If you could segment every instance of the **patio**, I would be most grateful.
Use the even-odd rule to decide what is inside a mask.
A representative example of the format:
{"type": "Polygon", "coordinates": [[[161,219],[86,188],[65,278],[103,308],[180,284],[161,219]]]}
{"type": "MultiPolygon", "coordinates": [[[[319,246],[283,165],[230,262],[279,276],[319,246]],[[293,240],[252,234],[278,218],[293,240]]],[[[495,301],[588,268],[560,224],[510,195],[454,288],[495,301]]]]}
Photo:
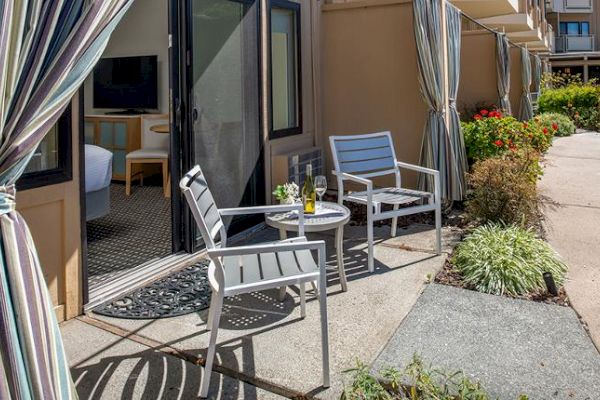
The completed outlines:
{"type": "MultiPolygon", "coordinates": [[[[357,358],[371,364],[388,342],[419,296],[429,275],[441,269],[446,255],[436,256],[423,247],[434,243],[435,231],[424,224],[398,230],[397,238],[389,238],[389,226],[375,228],[375,273],[369,274],[367,270],[365,227],[348,226],[345,233],[344,252],[349,291],[342,293],[336,271],[328,275],[328,307],[332,381],[330,390],[321,388],[321,363],[318,303],[310,293],[307,298],[307,317],[301,320],[297,292],[291,287],[283,303],[277,302],[275,290],[236,297],[226,300],[218,337],[216,367],[211,382],[210,397],[233,398],[269,398],[273,393],[289,397],[304,395],[322,398],[338,398],[344,385],[343,371],[353,366],[357,358]]],[[[201,378],[199,368],[181,360],[198,363],[197,357],[205,355],[209,335],[205,328],[208,310],[199,313],[159,320],[128,320],[89,315],[64,325],[62,329],[73,375],[80,393],[109,398],[118,393],[131,393],[132,397],[140,397],[142,393],[173,393],[173,398],[199,390],[201,378]],[[149,368],[153,379],[144,390],[149,368]],[[89,333],[79,336],[82,324],[89,333]],[[158,372],[169,369],[169,377],[158,372]]],[[[332,235],[310,235],[327,241],[328,264],[336,264],[332,235]]],[[[252,240],[258,242],[277,239],[277,230],[265,229],[256,233],[252,240]]],[[[445,228],[442,243],[445,252],[457,238],[457,233],[445,228]]]]}

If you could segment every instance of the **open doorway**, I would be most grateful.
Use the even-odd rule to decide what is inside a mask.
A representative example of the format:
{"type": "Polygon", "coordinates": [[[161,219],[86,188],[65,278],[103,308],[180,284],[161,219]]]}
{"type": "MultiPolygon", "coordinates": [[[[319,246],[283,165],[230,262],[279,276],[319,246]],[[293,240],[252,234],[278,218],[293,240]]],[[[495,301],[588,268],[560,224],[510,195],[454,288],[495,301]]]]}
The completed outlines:
{"type": "Polygon", "coordinates": [[[135,2],[113,34],[102,57],[84,84],[84,157],[85,183],[82,187],[86,210],[85,221],[87,248],[86,254],[88,301],[93,301],[110,287],[114,293],[117,281],[127,282],[122,278],[137,273],[148,274],[152,269],[144,268],[158,263],[180,246],[173,243],[173,219],[171,189],[171,165],[172,161],[169,104],[169,42],[167,1],[149,0],[142,2],[135,2]]]}

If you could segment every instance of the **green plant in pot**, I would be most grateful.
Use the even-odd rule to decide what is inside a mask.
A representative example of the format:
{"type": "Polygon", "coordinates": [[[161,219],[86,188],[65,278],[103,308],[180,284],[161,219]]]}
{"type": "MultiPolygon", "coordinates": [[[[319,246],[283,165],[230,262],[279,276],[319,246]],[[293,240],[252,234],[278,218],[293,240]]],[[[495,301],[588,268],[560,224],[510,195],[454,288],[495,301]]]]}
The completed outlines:
{"type": "Polygon", "coordinates": [[[292,204],[300,201],[299,192],[299,188],[297,184],[293,182],[289,183],[290,182],[278,185],[277,185],[275,189],[272,193],[276,200],[277,200],[282,204],[292,204]]]}

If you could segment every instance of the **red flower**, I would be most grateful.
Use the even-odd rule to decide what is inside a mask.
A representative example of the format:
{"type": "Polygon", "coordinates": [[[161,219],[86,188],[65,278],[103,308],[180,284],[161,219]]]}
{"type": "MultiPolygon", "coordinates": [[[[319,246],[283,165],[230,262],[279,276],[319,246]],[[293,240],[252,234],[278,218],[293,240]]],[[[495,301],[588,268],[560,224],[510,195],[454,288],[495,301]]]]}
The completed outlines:
{"type": "Polygon", "coordinates": [[[488,117],[491,118],[492,118],[496,116],[496,111],[491,111],[488,113],[488,117]]]}
{"type": "Polygon", "coordinates": [[[523,124],[523,128],[526,129],[528,128],[528,125],[525,121],[523,124]]]}
{"type": "Polygon", "coordinates": [[[481,115],[485,117],[486,116],[488,115],[489,111],[485,109],[482,109],[480,112],[481,115]]]}
{"type": "Polygon", "coordinates": [[[493,143],[498,147],[502,147],[504,144],[502,140],[497,140],[493,143]]]}
{"type": "Polygon", "coordinates": [[[552,129],[555,131],[559,130],[558,129],[558,125],[557,123],[553,123],[552,125],[552,129]]]}
{"type": "Polygon", "coordinates": [[[473,118],[476,120],[481,120],[482,118],[483,117],[479,114],[475,114],[473,118]]]}
{"type": "Polygon", "coordinates": [[[579,118],[578,117],[580,116],[579,112],[575,112],[574,116],[575,114],[575,117],[579,118]]]}
{"type": "Polygon", "coordinates": [[[548,129],[544,127],[542,131],[543,131],[544,135],[547,135],[549,131],[548,130],[548,129]]]}

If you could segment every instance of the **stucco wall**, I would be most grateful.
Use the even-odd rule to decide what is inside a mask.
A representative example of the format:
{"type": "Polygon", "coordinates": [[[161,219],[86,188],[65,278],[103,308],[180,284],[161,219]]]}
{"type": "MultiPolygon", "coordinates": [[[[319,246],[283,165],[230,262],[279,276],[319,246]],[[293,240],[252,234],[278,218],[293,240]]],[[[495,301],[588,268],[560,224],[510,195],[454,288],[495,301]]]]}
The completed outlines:
{"type": "Polygon", "coordinates": [[[469,110],[480,103],[489,104],[498,104],[496,60],[496,40],[494,35],[487,31],[480,30],[463,33],[462,37],[461,54],[461,65],[460,82],[457,103],[459,111],[469,110]]]}
{"type": "MultiPolygon", "coordinates": [[[[418,163],[427,108],[421,96],[417,72],[416,49],[413,30],[413,11],[411,1],[397,2],[390,4],[381,4],[364,2],[365,6],[358,8],[337,4],[324,7],[322,18],[322,49],[321,53],[322,81],[321,91],[322,101],[322,133],[320,137],[327,154],[327,172],[333,168],[327,139],[332,135],[362,134],[389,130],[393,134],[397,155],[400,160],[412,163],[418,163]]],[[[404,183],[411,187],[417,182],[414,174],[403,174],[404,183]]],[[[330,177],[330,184],[334,187],[335,181],[330,177]]],[[[392,183],[392,179],[388,179],[387,184],[392,183]]]]}

